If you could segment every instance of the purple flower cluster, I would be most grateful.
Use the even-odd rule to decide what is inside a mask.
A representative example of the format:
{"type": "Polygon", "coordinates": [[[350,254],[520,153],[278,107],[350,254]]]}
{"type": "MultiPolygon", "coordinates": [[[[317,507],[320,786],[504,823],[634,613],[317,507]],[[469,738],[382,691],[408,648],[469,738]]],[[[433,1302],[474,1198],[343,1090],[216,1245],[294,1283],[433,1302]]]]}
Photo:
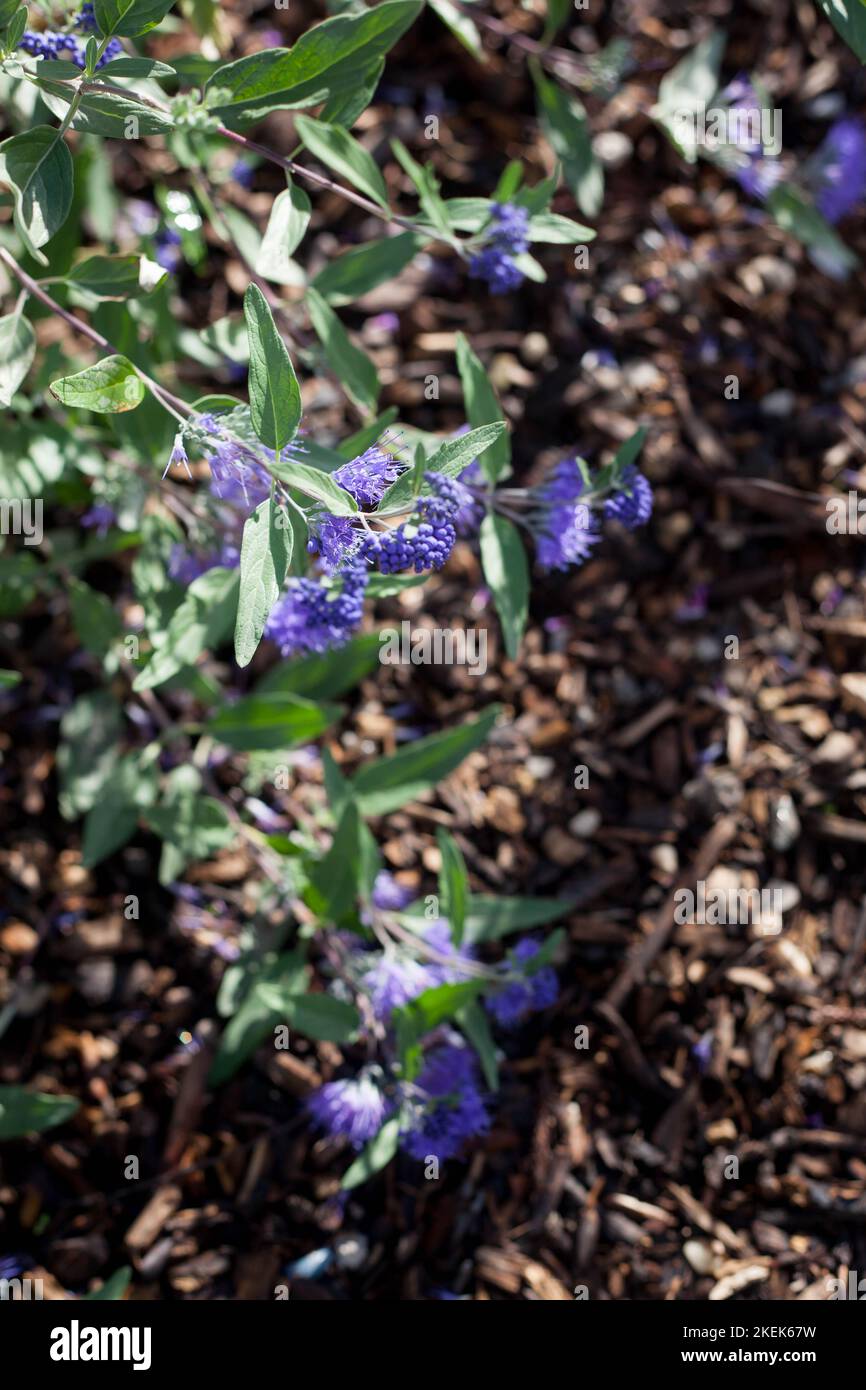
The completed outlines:
{"type": "Polygon", "coordinates": [[[181,238],[178,232],[170,228],[162,228],[154,234],[154,257],[156,261],[162,268],[170,273],[175,273],[181,261],[181,238]]]}
{"type": "MultiPolygon", "coordinates": [[[[25,30],[18,46],[32,57],[40,57],[51,60],[64,59],[72,62],[82,70],[85,66],[85,46],[75,34],[50,31],[40,32],[25,30]]],[[[93,3],[85,3],[75,21],[76,27],[84,33],[89,34],[97,29],[93,3]]],[[[111,38],[96,66],[97,70],[124,52],[122,44],[118,38],[111,38]]]]}
{"type": "Polygon", "coordinates": [[[96,502],[81,518],[81,525],[87,528],[96,528],[97,536],[104,537],[107,533],[110,527],[116,523],[116,514],[113,507],[105,502],[96,502]]]}
{"type": "MultiPolygon", "coordinates": [[[[480,1085],[477,1059],[468,1048],[447,1043],[429,1052],[416,1083],[394,1085],[401,1098],[401,1149],[421,1162],[432,1156],[442,1161],[458,1156],[466,1141],[484,1133],[489,1126],[489,1115],[480,1085]]],[[[383,1122],[395,1108],[384,1092],[378,1068],[367,1068],[356,1078],[326,1083],[309,1098],[306,1105],[315,1123],[332,1137],[343,1137],[356,1148],[361,1148],[377,1134],[383,1122]]]]}
{"type": "Polygon", "coordinates": [[[342,646],[358,628],[363,615],[363,602],[368,576],[367,570],[361,565],[340,571],[338,593],[321,581],[308,578],[293,578],[289,580],[286,591],[271,611],[264,630],[264,635],[274,641],[284,657],[313,653],[322,653],[330,648],[342,646]]]}
{"type": "Polygon", "coordinates": [[[95,12],[95,7],[92,0],[86,0],[82,5],[76,20],[76,25],[81,31],[89,34],[97,32],[98,28],[95,12]]]}
{"type": "Polygon", "coordinates": [[[245,160],[238,160],[231,166],[230,173],[231,179],[243,188],[247,190],[251,189],[254,181],[255,171],[254,166],[245,160]]]}
{"type": "Polygon", "coordinates": [[[483,1093],[480,1086],[478,1064],[474,1053],[467,1048],[446,1044],[430,1052],[403,1113],[403,1125],[401,1129],[401,1147],[413,1158],[424,1162],[430,1156],[442,1161],[458,1156],[467,1140],[487,1132],[490,1122],[483,1093]]]}
{"type": "Polygon", "coordinates": [[[333,481],[352,496],[359,506],[369,510],[379,505],[386,490],[404,471],[406,466],[401,460],[379,445],[373,445],[362,454],[337,468],[331,475],[333,481]]]}
{"type": "Polygon", "coordinates": [[[394,1010],[403,1006],[429,989],[448,983],[456,983],[468,977],[463,964],[474,960],[475,954],[471,947],[452,945],[448,923],[442,918],[425,925],[419,939],[443,960],[418,959],[407,951],[395,949],[378,955],[372,965],[366,965],[366,953],[359,957],[360,983],[370,998],[374,1014],[380,1020],[387,1021],[394,1010]]]}
{"type": "Polygon", "coordinates": [[[327,1083],[314,1092],[307,1103],[312,1119],[333,1137],[344,1137],[356,1148],[360,1149],[378,1133],[391,1108],[373,1076],[375,1069],[361,1071],[357,1078],[339,1080],[327,1083]]]}
{"type": "Polygon", "coordinates": [[[455,494],[460,500],[458,508],[453,520],[457,536],[463,538],[471,538],[477,535],[486,511],[484,504],[473,489],[483,484],[483,474],[480,462],[476,459],[471,462],[459,475],[455,481],[455,494]]]}
{"type": "Polygon", "coordinates": [[[620,484],[620,489],[604,502],[604,515],[607,520],[614,520],[629,530],[634,530],[648,522],[653,511],[653,493],[649,481],[632,465],[624,471],[620,484]]]}
{"type": "Polygon", "coordinates": [[[553,967],[543,966],[530,973],[524,968],[539,955],[539,943],[531,938],[524,938],[511,950],[500,968],[504,975],[523,974],[523,979],[508,980],[499,991],[489,996],[485,1001],[486,1008],[501,1026],[512,1029],[532,1013],[552,1006],[556,1001],[558,994],[558,981],[553,967]]]}
{"type": "Polygon", "coordinates": [[[513,258],[526,252],[529,246],[529,214],[526,209],[514,204],[493,203],[491,224],[487,231],[482,249],[471,258],[469,272],[471,277],[486,280],[492,293],[497,294],[507,293],[519,287],[525,277],[513,258]]]}
{"type": "Polygon", "coordinates": [[[827,221],[835,225],[866,195],[866,131],[858,118],[843,118],[832,126],[816,155],[812,167],[811,182],[817,208],[827,221]]]}
{"type": "Polygon", "coordinates": [[[783,178],[784,172],[781,160],[765,151],[761,131],[763,104],[746,74],[742,74],[729,84],[721,96],[730,103],[728,110],[729,130],[735,137],[731,145],[722,149],[720,159],[747,194],[761,200],[765,200],[783,178]]]}
{"type": "MultiPolygon", "coordinates": [[[[558,464],[549,478],[534,493],[534,508],[530,515],[530,523],[535,534],[538,562],[545,571],[560,570],[583,563],[601,538],[599,518],[591,505],[592,483],[587,481],[577,459],[569,459],[558,464]]],[[[615,492],[604,500],[602,514],[606,520],[614,520],[631,531],[647,523],[652,513],[653,495],[650,483],[632,464],[623,473],[615,492]]]]}
{"type": "Polygon", "coordinates": [[[382,870],[377,874],[373,887],[371,898],[373,906],[381,911],[403,911],[413,900],[416,895],[414,891],[400,883],[388,870],[382,870]]]}
{"type": "Polygon", "coordinates": [[[586,487],[585,481],[577,461],[572,458],[557,465],[550,478],[537,491],[538,510],[533,519],[533,528],[536,532],[538,561],[544,570],[562,570],[584,562],[601,538],[598,522],[582,497],[586,487]]]}
{"type": "Polygon", "coordinates": [[[425,479],[435,495],[419,499],[415,512],[408,522],[377,536],[368,550],[371,558],[375,558],[382,573],[393,573],[413,568],[418,574],[429,569],[439,569],[445,564],[456,541],[456,532],[454,521],[462,502],[459,486],[454,480],[435,473],[427,473],[425,479]]]}

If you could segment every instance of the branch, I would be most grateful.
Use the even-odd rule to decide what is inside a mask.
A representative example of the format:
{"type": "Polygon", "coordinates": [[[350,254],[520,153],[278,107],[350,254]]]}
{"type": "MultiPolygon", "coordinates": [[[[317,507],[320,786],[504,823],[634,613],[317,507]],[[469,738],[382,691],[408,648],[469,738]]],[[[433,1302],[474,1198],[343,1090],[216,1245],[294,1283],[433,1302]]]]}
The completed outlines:
{"type": "MultiPolygon", "coordinates": [[[[0,260],[12,273],[26,290],[30,294],[79,333],[109,355],[122,355],[107,339],[90,325],[58,304],[17,262],[5,248],[0,247],[0,260]]],[[[174,415],[189,415],[194,413],[189,405],[162,386],[133,362],[137,373],[166,408],[174,415]]]]}

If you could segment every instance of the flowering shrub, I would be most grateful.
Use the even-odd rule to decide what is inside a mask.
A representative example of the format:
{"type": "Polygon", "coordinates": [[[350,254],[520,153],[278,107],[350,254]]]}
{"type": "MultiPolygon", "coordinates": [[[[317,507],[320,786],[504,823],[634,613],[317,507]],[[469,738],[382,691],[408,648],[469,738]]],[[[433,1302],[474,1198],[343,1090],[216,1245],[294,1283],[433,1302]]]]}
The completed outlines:
{"type": "Polygon", "coordinates": [[[243,837],[263,868],[262,903],[290,903],[296,938],[284,949],[228,961],[219,1005],[227,1021],[211,1080],[222,1083],[279,1024],[344,1047],[345,1065],[309,1099],[310,1123],[359,1152],[344,1181],[357,1183],[401,1151],[412,1160],[450,1161],[490,1125],[497,1078],[497,1034],[520,1028],[555,1002],[557,934],[533,934],[568,909],[558,901],[498,901],[472,893],[458,841],[441,830],[438,891],[422,900],[385,874],[371,825],[446,776],[492,731],[498,711],[410,744],[347,778],[326,761],[330,822],[273,830],[274,807],[252,799],[242,814],[215,776],[214,748],[256,756],[310,745],[340,717],[334,701],[374,665],[377,643],[361,632],[372,606],[446,566],[458,538],[476,545],[509,657],[517,657],[529,605],[530,545],[542,573],[581,565],[610,531],[635,530],[651,516],[652,489],[637,465],[645,433],[640,427],[597,469],[570,452],[529,486],[513,483],[510,432],[482,361],[462,334],[456,345],[468,424],[433,434],[395,424],[396,410],[380,412],[377,367],[344,325],[337,311],[395,276],[431,245],[477,295],[507,296],[546,279],[538,248],[586,245],[593,230],[550,207],[560,193],[587,215],[600,206],[592,152],[562,148],[583,120],[577,104],[537,68],[540,122],[564,168],[531,187],[514,161],[486,197],[444,198],[434,173],[393,140],[393,163],[418,201],[414,217],[393,210],[382,167],[352,130],[372,98],[388,52],[420,15],[423,0],[383,0],[312,24],[290,50],[275,46],[223,64],[212,41],[167,63],[147,55],[150,38],[168,17],[172,0],[95,0],[72,12],[0,2],[0,58],[11,133],[0,145],[0,179],[13,213],[0,238],[0,263],[16,298],[0,324],[0,395],[15,420],[21,502],[42,490],[51,513],[71,509],[81,526],[77,540],[60,524],[38,555],[10,546],[2,554],[11,617],[62,581],[75,628],[102,682],[84,690],[63,714],[58,762],[61,814],[83,819],[82,864],[94,869],[144,827],[161,841],[160,882],[184,899],[184,871],[243,837]],[[214,242],[229,246],[247,270],[239,305],[198,335],[174,322],[171,297],[192,281],[214,242]],[[353,205],[394,232],[345,251],[315,272],[297,261],[314,208],[307,190],[353,205]],[[110,190],[105,139],[165,143],[181,170],[180,185],[121,202],[110,190]],[[302,410],[305,368],[327,368],[361,425],[344,440],[302,410]],[[131,552],[132,601],[123,610],[81,577],[94,558],[131,552]],[[286,181],[260,227],[225,193],[253,187],[261,163],[277,165],[286,181]],[[247,132],[277,111],[292,111],[298,150],[287,156],[247,132]],[[34,321],[53,316],[63,335],[38,355],[34,321]],[[229,643],[235,658],[221,687],[212,660],[229,643]],[[212,389],[196,394],[187,383],[204,373],[212,389]]]}

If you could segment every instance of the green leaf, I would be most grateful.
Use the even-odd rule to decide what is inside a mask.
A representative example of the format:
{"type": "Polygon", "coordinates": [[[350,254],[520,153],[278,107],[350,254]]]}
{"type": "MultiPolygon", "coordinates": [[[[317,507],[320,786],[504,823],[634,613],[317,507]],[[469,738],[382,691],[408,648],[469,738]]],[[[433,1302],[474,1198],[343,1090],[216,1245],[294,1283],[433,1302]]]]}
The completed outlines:
{"type": "Polygon", "coordinates": [[[401,141],[394,139],[391,143],[394,154],[412,181],[419,196],[421,207],[432,226],[447,235],[451,235],[451,226],[447,207],[440,194],[438,181],[431,168],[421,166],[410,154],[401,141]]]}
{"type": "Polygon", "coordinates": [[[15,6],[3,38],[4,46],[11,52],[17,48],[26,29],[28,20],[28,13],[25,6],[19,7],[15,6]]]}
{"type": "Polygon", "coordinates": [[[130,1266],[123,1266],[108,1278],[98,1289],[81,1296],[80,1301],[118,1301],[123,1299],[132,1277],[132,1270],[130,1266]]]}
{"type": "MultiPolygon", "coordinates": [[[[457,362],[469,421],[473,428],[503,420],[504,416],[491,383],[481,362],[462,333],[458,333],[456,348],[457,362]]],[[[506,430],[486,452],[481,464],[486,477],[492,484],[509,476],[511,452],[510,436],[506,430]]]]}
{"type": "Polygon", "coordinates": [[[835,278],[843,278],[860,263],[858,258],[844,243],[833,228],[821,215],[811,202],[807,201],[801,192],[791,184],[785,183],[774,189],[767,200],[769,210],[783,229],[794,236],[808,248],[811,257],[821,270],[835,278]]]}
{"type": "Polygon", "coordinates": [[[498,939],[513,932],[549,923],[575,910],[578,905],[577,900],[553,899],[538,897],[526,898],[516,897],[500,898],[484,895],[472,895],[468,908],[465,929],[466,940],[471,943],[498,939]]]}
{"type": "MultiPolygon", "coordinates": [[[[477,457],[481,457],[502,436],[506,429],[505,421],[495,421],[451,438],[439,446],[424,466],[424,472],[441,473],[448,477],[456,477],[477,457]]],[[[398,477],[385,492],[379,506],[382,511],[409,503],[414,495],[414,478],[411,470],[398,477]]],[[[431,490],[429,485],[423,484],[421,491],[428,494],[431,490]]]]}
{"type": "Polygon", "coordinates": [[[484,987],[480,979],[434,986],[392,1013],[390,1023],[395,1030],[398,1053],[406,1079],[413,1080],[419,1072],[422,1062],[420,1040],[449,1019],[455,1017],[461,1009],[474,1000],[484,987]]]}
{"type": "MultiPolygon", "coordinates": [[[[169,113],[145,106],[133,97],[112,91],[91,91],[84,95],[71,123],[72,130],[119,139],[136,139],[148,135],[164,135],[174,128],[174,119],[169,113]]],[[[52,113],[61,118],[65,114],[74,90],[69,84],[54,83],[40,77],[38,83],[45,101],[52,113]]]]}
{"type": "Polygon", "coordinates": [[[223,1033],[208,1079],[210,1086],[216,1086],[230,1078],[260,1045],[268,1034],[281,1019],[290,999],[305,990],[309,972],[301,952],[295,951],[281,954],[277,959],[261,966],[257,975],[239,1006],[230,1019],[223,1033]],[[279,989],[280,1006],[276,1011],[264,993],[271,985],[279,989]]]}
{"type": "Polygon", "coordinates": [[[449,0],[429,0],[430,6],[465,48],[481,62],[485,62],[486,58],[478,29],[472,20],[449,0]]]}
{"type": "Polygon", "coordinates": [[[60,782],[59,806],[64,819],[74,819],[94,805],[117,760],[117,742],[121,733],[123,720],[120,705],[108,691],[96,691],[80,696],[62,718],[60,725],[61,739],[57,757],[57,766],[60,782]]]}
{"type": "Polygon", "coordinates": [[[125,56],[112,59],[100,68],[96,76],[98,81],[113,78],[164,78],[176,76],[176,70],[166,63],[142,57],[131,57],[125,56]]]}
{"type": "Polygon", "coordinates": [[[71,78],[77,78],[81,76],[81,68],[75,63],[68,60],[58,59],[54,60],[42,58],[37,67],[38,79],[41,83],[45,78],[67,80],[71,78]]]}
{"type": "Polygon", "coordinates": [[[42,264],[48,264],[39,249],[53,237],[65,221],[71,208],[73,192],[73,169],[71,156],[63,138],[50,126],[37,126],[30,130],[11,137],[0,144],[0,181],[9,185],[13,191],[15,225],[28,251],[42,264]]]}
{"type": "Polygon", "coordinates": [[[862,63],[866,63],[866,10],[862,0],[815,0],[819,8],[862,63]]]}
{"type": "Polygon", "coordinates": [[[93,256],[74,265],[66,274],[65,278],[68,283],[95,300],[124,300],[148,293],[166,278],[167,273],[159,268],[159,277],[151,277],[149,268],[155,264],[138,255],[121,256],[93,256]]]}
{"type": "Polygon", "coordinates": [[[0,0],[0,33],[6,29],[19,8],[19,0],[0,0]]]}
{"type": "Polygon", "coordinates": [[[710,106],[719,86],[719,72],[726,39],[724,31],[714,31],[703,40],[662,78],[658,93],[658,101],[650,114],[662,127],[674,145],[689,163],[697,162],[698,148],[692,123],[687,118],[710,106]]]}
{"type": "Polygon", "coordinates": [[[353,909],[358,898],[362,896],[364,859],[364,847],[361,834],[365,829],[355,801],[350,799],[342,810],[331,846],[326,854],[312,869],[309,876],[314,895],[310,902],[319,916],[331,921],[338,921],[353,909]]]}
{"type": "Polygon", "coordinates": [[[531,243],[571,244],[592,241],[597,234],[594,230],[559,214],[548,212],[541,212],[531,218],[529,228],[529,239],[531,243]]]}
{"type": "Polygon", "coordinates": [[[500,437],[506,430],[505,421],[497,420],[475,427],[466,433],[446,441],[438,448],[426,463],[426,471],[442,473],[450,477],[455,477],[476,458],[480,458],[500,437]]]}
{"type": "Polygon", "coordinates": [[[76,374],[50,383],[50,391],[61,403],[74,408],[82,408],[105,414],[123,413],[135,409],[145,397],[146,388],[134,365],[125,356],[115,355],[106,358],[76,374]]]}
{"type": "Polygon", "coordinates": [[[292,285],[297,283],[298,265],[290,258],[305,234],[311,215],[311,203],[305,191],[289,180],[289,186],[277,196],[273,204],[267,226],[255,264],[257,274],[276,283],[292,285]]]}
{"type": "Polygon", "coordinates": [[[0,1140],[6,1141],[19,1138],[32,1133],[40,1133],[66,1122],[79,1108],[80,1102],[73,1097],[36,1092],[17,1085],[0,1086],[0,1140]]]}
{"type": "Polygon", "coordinates": [[[269,470],[282,481],[323,503],[331,514],[343,516],[351,516],[357,513],[358,507],[353,497],[332,480],[329,475],[306,464],[291,462],[269,463],[269,470]]]}
{"type": "Polygon", "coordinates": [[[153,745],[150,749],[121,758],[101,787],[98,799],[86,815],[82,844],[82,863],[85,868],[92,868],[127,843],[136,830],[140,813],[153,805],[157,796],[157,771],[155,759],[159,751],[158,745],[153,745]]]}
{"type": "Polygon", "coordinates": [[[344,694],[379,666],[379,636],[377,632],[356,637],[340,648],[277,664],[256,684],[255,693],[261,695],[281,692],[305,697],[315,700],[329,700],[344,694]]]}
{"type": "Polygon", "coordinates": [[[564,25],[570,16],[572,8],[571,0],[546,0],[546,16],[543,40],[545,44],[551,43],[556,34],[564,25]]]}
{"type": "Polygon", "coordinates": [[[384,209],[388,210],[388,194],[382,175],[370,153],[342,127],[299,115],[294,119],[297,130],[305,146],[313,155],[384,209]]]}
{"type": "Polygon", "coordinates": [[[553,82],[546,78],[537,63],[532,63],[531,68],[538,98],[540,122],[557,158],[561,161],[566,180],[582,213],[593,218],[601,209],[604,191],[604,175],[602,166],[592,150],[591,133],[585,109],[576,96],[567,94],[553,82]]]}
{"type": "Polygon", "coordinates": [[[236,832],[225,807],[214,798],[201,795],[201,778],[196,769],[189,765],[181,765],[170,774],[165,799],[160,805],[147,810],[146,819],[149,826],[163,841],[158,882],[164,886],[176,880],[190,861],[207,859],[234,840],[236,832]]]}
{"type": "Polygon", "coordinates": [[[277,986],[264,984],[257,990],[263,1005],[269,1006],[279,1019],[306,1036],[322,1041],[338,1043],[349,1041],[359,1028],[361,1020],[358,1010],[350,1003],[323,993],[296,994],[286,997],[277,986]]]}
{"type": "Polygon", "coordinates": [[[409,230],[394,236],[372,242],[346,252],[318,273],[312,283],[315,289],[334,306],[346,305],[384,282],[394,278],[410,263],[414,256],[427,242],[427,238],[409,230]]]}
{"type": "Polygon", "coordinates": [[[456,1021],[478,1055],[487,1085],[492,1092],[498,1089],[499,1081],[496,1048],[487,1015],[477,1000],[471,1000],[457,1012],[456,1021]]]}
{"type": "Polygon", "coordinates": [[[103,660],[123,630],[120,618],[109,599],[103,594],[74,577],[70,585],[70,604],[73,621],[83,646],[94,655],[103,660]]]}
{"type": "MultiPolygon", "coordinates": [[[[261,237],[257,226],[252,220],[233,205],[223,201],[220,206],[219,213],[228,230],[230,236],[242,257],[249,265],[255,265],[261,253],[261,237]]],[[[288,283],[301,286],[304,282],[303,270],[294,263],[287,261],[284,266],[286,277],[292,276],[288,283]]]]}
{"type": "Polygon", "coordinates": [[[172,7],[174,0],[94,0],[95,15],[99,29],[103,36],[116,35],[132,37],[142,34],[156,27],[172,7]]]}
{"type": "Polygon", "coordinates": [[[371,71],[421,12],[424,0],[388,0],[369,9],[353,14],[336,16],[308,29],[290,50],[280,48],[261,51],[219,68],[207,81],[208,106],[229,125],[257,120],[272,111],[316,106],[336,96],[344,96],[366,83],[371,71]]]}
{"type": "Polygon", "coordinates": [[[306,302],[313,327],[324,348],[327,361],[347,393],[363,412],[375,413],[380,387],[377,372],[374,364],[363,351],[353,344],[341,322],[322,296],[311,286],[307,291],[306,302]]]}
{"type": "Polygon", "coordinates": [[[277,330],[269,307],[260,289],[251,283],[245,292],[244,307],[250,350],[249,387],[251,416],[257,436],[268,449],[280,450],[294,437],[301,417],[301,400],[299,387],[288,352],[277,330]]]}
{"type": "Polygon", "coordinates": [[[616,454],[613,465],[613,479],[616,484],[627,469],[636,462],[643,447],[647,431],[645,427],[640,426],[620,447],[616,454]]]}
{"type": "Polygon", "coordinates": [[[280,692],[270,692],[246,697],[220,711],[205,727],[208,735],[236,749],[247,751],[255,749],[288,749],[314,740],[341,716],[340,706],[315,703],[297,695],[280,692]]]}
{"type": "Polygon", "coordinates": [[[462,941],[468,894],[468,876],[464,859],[456,840],[443,828],[438,826],[436,834],[441,860],[438,883],[443,916],[449,921],[452,942],[458,947],[462,941]]]}
{"type": "Polygon", "coordinates": [[[371,573],[365,592],[365,597],[373,601],[397,595],[410,588],[418,587],[426,583],[429,577],[429,573],[413,574],[381,574],[371,573]]]}
{"type": "Polygon", "coordinates": [[[4,669],[0,669],[0,689],[10,689],[20,684],[23,678],[20,672],[4,669]]]}
{"type": "Polygon", "coordinates": [[[496,513],[489,513],[484,517],[480,530],[480,553],[485,580],[492,593],[500,619],[507,653],[512,660],[516,660],[528,613],[529,591],[529,574],[525,548],[516,527],[510,520],[496,513]]]}
{"type": "Polygon", "coordinates": [[[237,603],[238,571],[214,567],[192,582],[185,596],[170,619],[163,643],[157,648],[147,666],[139,673],[133,684],[134,691],[152,689],[168,680],[185,667],[193,665],[204,650],[217,644],[233,629],[237,603]]]}
{"type": "Polygon", "coordinates": [[[343,1178],[341,1186],[345,1190],[350,1190],[365,1183],[369,1178],[389,1164],[397,1152],[400,1133],[400,1118],[396,1116],[386,1121],[376,1136],[368,1144],[357,1159],[350,1165],[343,1178]]]}
{"type": "Polygon", "coordinates": [[[26,377],[35,355],[36,347],[35,334],[29,320],[23,317],[23,305],[15,311],[0,318],[0,404],[6,407],[11,405],[12,399],[26,377]]]}
{"type": "Polygon", "coordinates": [[[356,80],[352,86],[346,89],[334,92],[320,111],[320,120],[350,129],[370,103],[380,82],[385,64],[384,58],[378,60],[365,69],[358,71],[356,80]]]}
{"type": "Polygon", "coordinates": [[[282,589],[292,554],[293,533],[287,523],[286,512],[271,497],[258,505],[245,522],[241,546],[239,590],[234,642],[236,663],[241,667],[248,665],[260,642],[266,621],[282,589]]]}
{"type": "Polygon", "coordinates": [[[455,728],[417,740],[394,753],[366,766],[352,779],[353,792],[364,815],[385,815],[428,791],[450,774],[464,759],[488,737],[500,712],[499,705],[493,705],[478,717],[455,728]]]}

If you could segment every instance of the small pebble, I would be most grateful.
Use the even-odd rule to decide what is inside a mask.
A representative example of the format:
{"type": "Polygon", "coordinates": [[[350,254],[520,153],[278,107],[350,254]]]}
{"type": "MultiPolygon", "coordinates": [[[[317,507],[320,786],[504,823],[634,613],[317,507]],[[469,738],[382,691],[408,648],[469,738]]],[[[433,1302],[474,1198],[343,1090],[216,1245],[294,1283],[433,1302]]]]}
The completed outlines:
{"type": "Polygon", "coordinates": [[[599,829],[602,819],[600,812],[594,808],[588,808],[575,815],[568,823],[568,831],[577,838],[589,838],[599,829]]]}

